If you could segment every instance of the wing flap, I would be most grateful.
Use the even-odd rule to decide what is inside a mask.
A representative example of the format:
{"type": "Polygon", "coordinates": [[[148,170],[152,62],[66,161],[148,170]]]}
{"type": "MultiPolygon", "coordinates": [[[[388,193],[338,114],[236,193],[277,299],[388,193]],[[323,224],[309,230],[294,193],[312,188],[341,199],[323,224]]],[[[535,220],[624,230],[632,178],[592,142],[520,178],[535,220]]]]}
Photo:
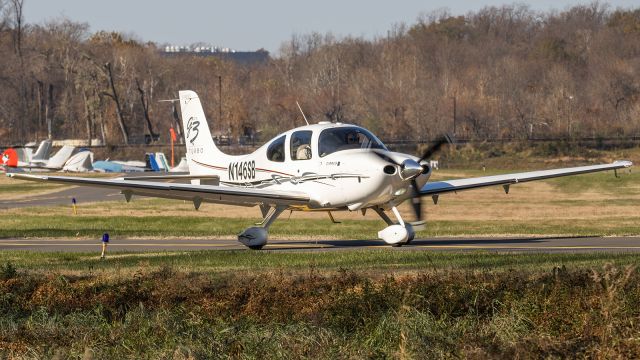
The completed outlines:
{"type": "Polygon", "coordinates": [[[552,178],[589,173],[627,168],[632,166],[631,161],[618,161],[609,164],[586,166],[537,171],[489,176],[472,178],[429,182],[422,187],[420,191],[420,195],[427,196],[467,190],[484,187],[500,185],[508,185],[531,181],[548,179],[552,178]]]}
{"type": "Polygon", "coordinates": [[[155,182],[151,181],[140,181],[113,179],[102,179],[75,177],[53,176],[9,173],[7,176],[23,180],[59,183],[63,184],[98,187],[117,189],[132,195],[155,197],[172,199],[189,200],[199,199],[204,202],[244,205],[268,204],[273,205],[308,205],[310,200],[309,196],[302,192],[277,191],[261,189],[226,187],[211,185],[199,185],[155,182]]]}

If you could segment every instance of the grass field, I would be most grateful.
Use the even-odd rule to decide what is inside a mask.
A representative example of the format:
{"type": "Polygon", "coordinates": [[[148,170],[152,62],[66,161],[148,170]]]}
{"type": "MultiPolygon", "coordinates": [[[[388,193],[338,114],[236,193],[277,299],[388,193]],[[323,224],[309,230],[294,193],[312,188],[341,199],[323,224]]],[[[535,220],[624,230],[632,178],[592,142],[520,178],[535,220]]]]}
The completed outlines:
{"type": "Polygon", "coordinates": [[[202,251],[185,253],[120,254],[101,261],[91,254],[0,252],[0,358],[149,358],[184,359],[235,358],[560,358],[572,357],[607,358],[637,358],[640,354],[640,321],[640,274],[634,266],[639,256],[628,254],[541,254],[529,255],[364,251],[329,253],[284,253],[237,251],[202,251]]]}
{"type": "Polygon", "coordinates": [[[107,261],[103,261],[94,253],[58,253],[11,251],[0,252],[0,263],[10,263],[24,270],[46,273],[56,272],[75,275],[88,273],[105,274],[115,270],[120,276],[130,275],[143,268],[156,270],[166,265],[180,271],[195,271],[205,273],[250,273],[254,271],[264,272],[285,270],[293,274],[300,274],[312,269],[335,272],[345,269],[370,274],[385,274],[396,273],[409,274],[416,271],[456,271],[460,270],[505,271],[513,270],[524,271],[547,270],[557,266],[571,266],[575,268],[600,267],[607,263],[611,263],[621,266],[634,264],[640,259],[640,255],[632,254],[598,253],[576,254],[571,253],[553,254],[539,254],[532,256],[525,254],[505,254],[489,252],[445,253],[420,251],[402,252],[384,250],[362,250],[331,252],[289,252],[213,251],[161,252],[135,253],[120,252],[110,254],[107,261]]]}

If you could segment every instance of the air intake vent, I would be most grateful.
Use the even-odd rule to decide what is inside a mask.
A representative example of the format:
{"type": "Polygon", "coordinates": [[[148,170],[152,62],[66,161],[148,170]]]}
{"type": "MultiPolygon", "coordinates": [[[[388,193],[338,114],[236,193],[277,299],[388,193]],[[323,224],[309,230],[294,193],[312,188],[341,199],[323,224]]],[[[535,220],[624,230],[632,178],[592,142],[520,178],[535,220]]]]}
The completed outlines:
{"type": "Polygon", "coordinates": [[[396,167],[391,165],[386,165],[383,169],[384,173],[390,175],[394,175],[396,172],[396,167]]]}

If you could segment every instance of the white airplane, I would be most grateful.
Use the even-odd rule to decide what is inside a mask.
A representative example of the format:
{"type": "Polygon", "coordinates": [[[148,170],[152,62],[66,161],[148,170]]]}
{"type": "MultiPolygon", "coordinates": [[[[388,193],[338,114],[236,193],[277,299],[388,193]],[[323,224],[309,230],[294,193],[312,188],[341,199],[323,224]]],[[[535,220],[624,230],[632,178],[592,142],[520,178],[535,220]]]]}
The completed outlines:
{"type": "Polygon", "coordinates": [[[8,149],[2,154],[2,158],[0,161],[0,165],[4,166],[6,171],[51,171],[62,170],[65,165],[72,155],[76,148],[73,146],[65,145],[56,153],[51,158],[45,159],[42,153],[50,151],[50,142],[43,141],[32,159],[27,162],[23,162],[18,159],[16,151],[13,149],[8,149]]]}
{"type": "Polygon", "coordinates": [[[427,182],[432,172],[428,159],[446,141],[440,140],[420,157],[389,151],[382,142],[366,129],[355,125],[325,122],[299,127],[278,135],[251,154],[236,156],[224,154],[215,146],[198,95],[192,91],[180,91],[179,95],[186,143],[190,175],[167,175],[105,179],[17,174],[7,174],[18,179],[112,188],[121,190],[128,202],[135,195],[192,201],[196,209],[204,202],[260,207],[263,217],[262,224],[248,228],[238,235],[238,240],[249,248],[260,249],[267,243],[269,227],[283,211],[326,211],[331,217],[331,211],[375,211],[388,225],[377,234],[386,243],[396,246],[407,244],[413,239],[416,229],[425,225],[421,218],[420,197],[431,196],[436,203],[439,195],[501,184],[508,194],[509,186],[522,182],[632,167],[630,161],[618,161],[608,164],[509,174],[443,181],[427,182]],[[418,222],[410,223],[401,218],[396,206],[408,200],[412,200],[418,222]],[[191,183],[167,183],[156,180],[189,179],[191,183]],[[387,211],[393,212],[396,222],[389,218],[387,211]]]}

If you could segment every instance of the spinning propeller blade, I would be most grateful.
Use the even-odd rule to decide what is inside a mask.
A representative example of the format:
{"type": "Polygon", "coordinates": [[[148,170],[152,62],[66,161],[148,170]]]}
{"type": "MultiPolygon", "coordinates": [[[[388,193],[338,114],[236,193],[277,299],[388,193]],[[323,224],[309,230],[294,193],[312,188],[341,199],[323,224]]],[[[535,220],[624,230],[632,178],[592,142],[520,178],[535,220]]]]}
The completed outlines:
{"type": "MultiPolygon", "coordinates": [[[[414,177],[411,182],[413,193],[412,202],[412,206],[414,213],[415,219],[418,220],[414,224],[414,228],[424,227],[425,222],[422,216],[422,205],[421,198],[419,195],[419,190],[416,179],[414,177]]],[[[435,142],[428,147],[423,154],[418,163],[420,163],[425,160],[431,159],[431,157],[439,152],[443,145],[448,144],[454,144],[451,136],[447,134],[443,134],[436,138],[435,142]]]]}
{"type": "Polygon", "coordinates": [[[435,141],[435,142],[426,149],[419,161],[420,162],[424,160],[429,159],[435,154],[440,151],[441,147],[445,144],[450,143],[448,144],[453,144],[453,141],[450,135],[446,134],[444,135],[440,135],[435,141]]]}

